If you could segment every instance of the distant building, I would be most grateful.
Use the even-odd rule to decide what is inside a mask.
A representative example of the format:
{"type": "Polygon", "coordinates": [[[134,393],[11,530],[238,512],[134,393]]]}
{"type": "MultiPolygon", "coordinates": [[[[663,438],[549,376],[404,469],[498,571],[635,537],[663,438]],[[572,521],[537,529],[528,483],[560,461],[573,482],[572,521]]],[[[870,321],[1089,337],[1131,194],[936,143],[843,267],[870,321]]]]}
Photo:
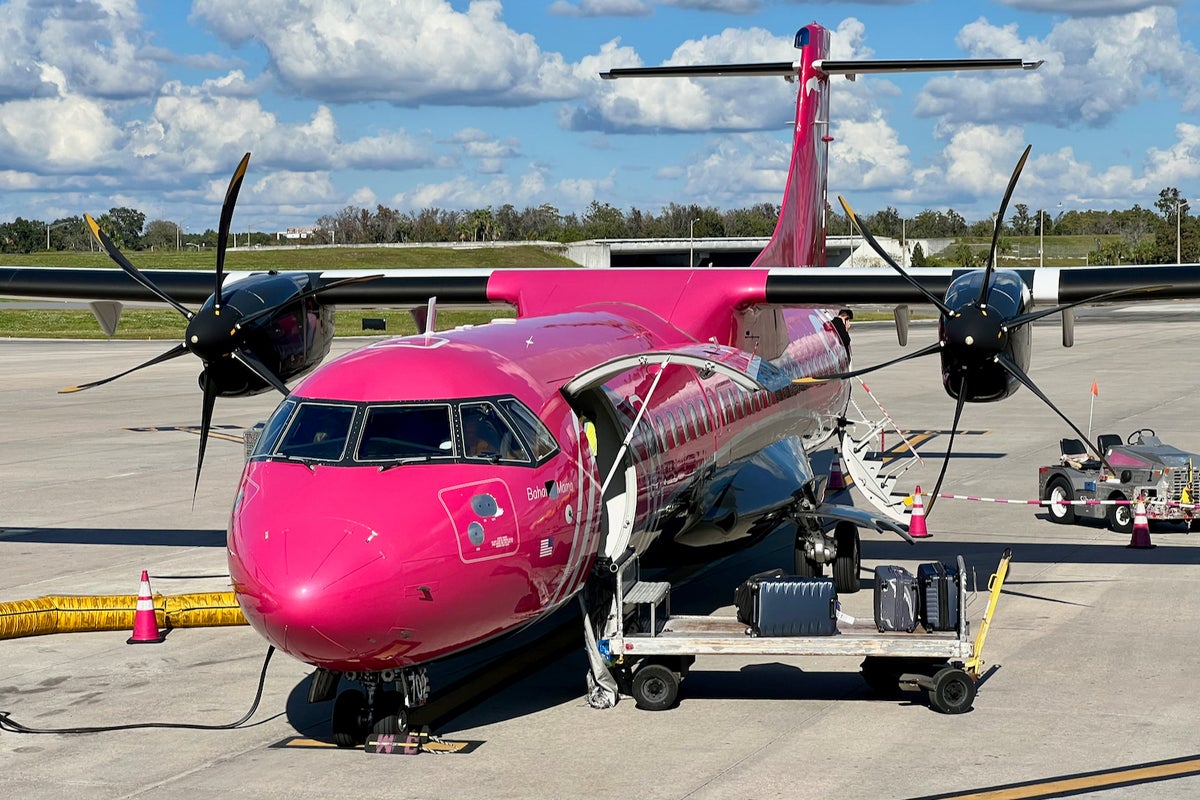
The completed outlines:
{"type": "Polygon", "coordinates": [[[310,226],[306,227],[288,227],[284,232],[277,232],[277,240],[281,238],[290,239],[310,239],[313,235],[314,228],[310,226]]]}

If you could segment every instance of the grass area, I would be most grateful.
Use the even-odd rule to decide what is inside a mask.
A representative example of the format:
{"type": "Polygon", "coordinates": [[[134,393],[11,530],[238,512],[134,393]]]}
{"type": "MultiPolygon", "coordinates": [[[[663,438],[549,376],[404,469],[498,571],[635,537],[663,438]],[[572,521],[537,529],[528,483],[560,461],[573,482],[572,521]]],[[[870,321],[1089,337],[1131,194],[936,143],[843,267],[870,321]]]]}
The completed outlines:
{"type": "MultiPolygon", "coordinates": [[[[333,248],[299,247],[295,248],[231,250],[226,253],[226,270],[295,270],[465,268],[574,267],[578,264],[536,245],[489,248],[425,247],[345,247],[333,248]]],[[[125,254],[138,269],[177,269],[214,270],[216,253],[211,249],[199,251],[193,249],[185,251],[142,251],[125,254]]],[[[0,261],[9,266],[28,266],[116,268],[106,253],[53,251],[28,254],[7,254],[0,257],[0,261]]]]}
{"type": "MultiPolygon", "coordinates": [[[[303,248],[228,251],[226,269],[265,270],[407,269],[577,267],[576,263],[536,245],[496,248],[415,247],[411,248],[303,248]]],[[[0,338],[106,339],[90,311],[75,309],[6,309],[0,300],[0,338]]],[[[175,311],[127,308],[123,313],[114,339],[182,339],[186,322],[175,311]]],[[[378,331],[362,331],[362,318],[385,319],[387,335],[403,335],[417,332],[410,315],[404,311],[369,309],[342,309],[335,315],[337,336],[378,335],[378,331]]],[[[214,270],[214,251],[146,251],[126,254],[140,270],[175,269],[214,270]]],[[[25,255],[7,254],[0,258],[8,266],[117,268],[105,253],[45,252],[25,255]]],[[[440,310],[438,320],[441,330],[465,324],[481,324],[498,317],[511,317],[514,313],[505,309],[440,310]]]]}
{"type": "MultiPolygon", "coordinates": [[[[89,310],[66,310],[3,310],[0,306],[0,338],[107,339],[89,310]]],[[[416,327],[410,315],[403,311],[368,309],[343,309],[335,314],[335,330],[337,336],[388,335],[395,336],[416,333],[416,327]],[[385,320],[386,332],[362,330],[363,317],[385,320]]],[[[184,318],[174,311],[128,309],[123,312],[115,339],[167,339],[182,340],[185,328],[184,318]]],[[[443,310],[438,313],[438,327],[443,330],[462,325],[484,324],[492,319],[515,316],[511,309],[498,308],[475,310],[443,310]]]]}

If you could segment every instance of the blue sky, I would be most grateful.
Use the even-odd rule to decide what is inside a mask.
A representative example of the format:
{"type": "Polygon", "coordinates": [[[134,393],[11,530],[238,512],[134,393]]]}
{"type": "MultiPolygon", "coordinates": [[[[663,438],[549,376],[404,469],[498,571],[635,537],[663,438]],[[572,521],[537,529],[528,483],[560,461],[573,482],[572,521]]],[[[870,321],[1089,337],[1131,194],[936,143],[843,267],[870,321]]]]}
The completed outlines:
{"type": "Polygon", "coordinates": [[[784,185],[795,88],[781,79],[600,81],[596,72],[614,66],[792,60],[794,30],[813,20],[833,30],[833,58],[1016,57],[1047,60],[1039,72],[833,79],[830,192],[844,194],[862,214],[893,205],[904,214],[950,207],[972,221],[993,210],[1023,145],[1034,146],[1014,201],[1049,210],[1151,206],[1166,185],[1200,197],[1200,8],[1194,3],[1129,0],[881,0],[851,3],[778,0],[475,0],[198,0],[19,1],[0,3],[0,220],[21,216],[46,220],[125,205],[196,231],[214,226],[229,174],[244,151],[254,152],[234,223],[237,230],[307,225],[348,205],[402,209],[554,205],[563,212],[582,211],[592,201],[656,212],[671,201],[730,208],[778,201],[784,185]]]}

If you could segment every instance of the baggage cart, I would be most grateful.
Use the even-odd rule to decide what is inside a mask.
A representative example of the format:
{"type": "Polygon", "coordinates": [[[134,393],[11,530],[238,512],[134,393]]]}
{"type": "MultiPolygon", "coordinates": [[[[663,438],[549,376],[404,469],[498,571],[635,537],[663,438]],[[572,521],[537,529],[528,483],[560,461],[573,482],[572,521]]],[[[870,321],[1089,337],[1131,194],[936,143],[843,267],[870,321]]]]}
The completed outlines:
{"type": "MultiPolygon", "coordinates": [[[[748,636],[746,625],[732,616],[670,615],[668,584],[617,580],[617,591],[629,619],[645,621],[622,626],[620,632],[601,643],[601,651],[607,653],[623,694],[631,695],[640,709],[661,710],[673,706],[682,682],[697,655],[810,656],[863,656],[862,674],[869,686],[879,691],[926,690],[931,707],[942,713],[957,714],[971,710],[981,672],[983,647],[1011,559],[1011,550],[1006,549],[988,583],[988,604],[972,639],[966,607],[966,567],[959,555],[959,618],[955,631],[879,632],[870,617],[850,623],[840,620],[836,634],[828,636],[748,636]]],[[[618,575],[638,575],[635,563],[630,571],[623,566],[618,575]]]]}

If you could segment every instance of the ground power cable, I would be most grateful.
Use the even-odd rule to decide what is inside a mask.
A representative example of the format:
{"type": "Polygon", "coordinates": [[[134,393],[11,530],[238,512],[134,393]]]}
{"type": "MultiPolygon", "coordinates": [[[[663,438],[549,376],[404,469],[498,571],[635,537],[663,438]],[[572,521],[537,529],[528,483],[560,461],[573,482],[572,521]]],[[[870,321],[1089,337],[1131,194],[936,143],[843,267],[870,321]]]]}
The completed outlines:
{"type": "Polygon", "coordinates": [[[250,720],[257,710],[262,697],[268,667],[275,650],[273,645],[268,647],[260,673],[257,689],[251,706],[244,716],[232,723],[213,725],[194,723],[151,722],[93,727],[52,728],[33,728],[14,721],[8,711],[0,711],[0,731],[23,734],[90,734],[150,728],[201,730],[233,730],[241,727],[250,720]]]}

